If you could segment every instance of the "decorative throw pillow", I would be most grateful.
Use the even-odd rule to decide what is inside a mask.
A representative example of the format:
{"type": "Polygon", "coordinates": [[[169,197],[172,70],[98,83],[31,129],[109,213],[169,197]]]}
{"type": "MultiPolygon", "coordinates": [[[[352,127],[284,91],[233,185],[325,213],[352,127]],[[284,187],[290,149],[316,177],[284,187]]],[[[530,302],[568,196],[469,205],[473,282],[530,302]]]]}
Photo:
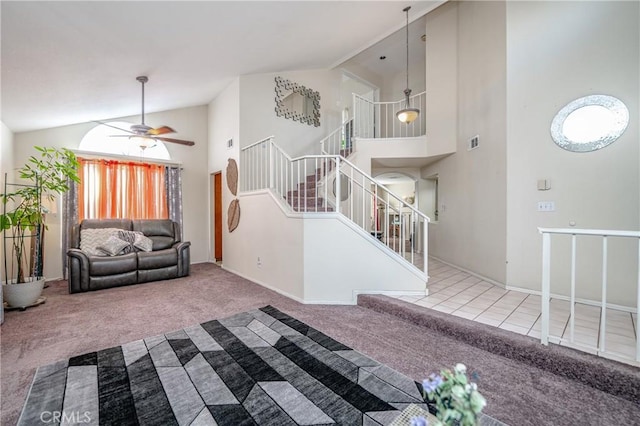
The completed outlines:
{"type": "Polygon", "coordinates": [[[130,247],[130,243],[122,240],[115,236],[111,236],[105,242],[98,246],[98,250],[102,251],[110,256],[115,256],[120,254],[124,254],[123,251],[126,247],[130,247]]]}
{"type": "Polygon", "coordinates": [[[108,238],[117,234],[120,229],[114,228],[92,228],[88,229],[82,229],[80,235],[80,250],[81,250],[90,256],[104,256],[106,255],[102,250],[98,250],[98,246],[107,241],[108,238]]]}
{"type": "Polygon", "coordinates": [[[137,235],[144,235],[138,231],[132,231],[120,230],[117,235],[120,239],[129,243],[128,247],[123,250],[123,255],[131,252],[138,251],[134,246],[135,240],[137,235]]]}
{"type": "Polygon", "coordinates": [[[142,234],[139,234],[135,236],[134,247],[142,251],[148,252],[152,251],[153,245],[153,240],[147,237],[142,234]]]}

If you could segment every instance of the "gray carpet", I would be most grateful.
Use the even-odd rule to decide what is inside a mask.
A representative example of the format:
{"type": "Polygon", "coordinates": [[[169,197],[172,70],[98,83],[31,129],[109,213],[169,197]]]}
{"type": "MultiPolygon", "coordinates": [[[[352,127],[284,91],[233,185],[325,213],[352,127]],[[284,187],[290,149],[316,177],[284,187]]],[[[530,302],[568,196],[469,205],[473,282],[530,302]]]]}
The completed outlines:
{"type": "Polygon", "coordinates": [[[421,307],[391,297],[376,295],[359,295],[358,305],[383,313],[389,314],[483,350],[584,384],[612,395],[626,399],[640,406],[640,368],[602,358],[559,345],[542,346],[538,340],[522,335],[421,307]]]}
{"type": "Polygon", "coordinates": [[[355,425],[389,425],[412,403],[428,409],[422,397],[420,384],[346,346],[270,306],[107,349],[76,356],[38,369],[18,425],[46,424],[57,412],[70,423],[122,425],[323,425],[332,424],[355,425]]]}
{"type": "MultiPolygon", "coordinates": [[[[417,325],[413,318],[404,319],[361,306],[303,305],[211,264],[192,264],[191,276],[185,278],[69,295],[65,281],[50,282],[44,293],[48,302],[24,312],[6,311],[5,322],[0,329],[2,343],[0,376],[1,398],[0,425],[16,425],[37,368],[80,354],[94,352],[198,324],[271,305],[350,347],[398,371],[416,381],[421,381],[430,374],[461,362],[478,375],[479,389],[489,402],[484,412],[510,425],[635,425],[640,417],[640,405],[623,396],[616,396],[588,385],[578,379],[573,379],[482,349],[446,333],[424,325],[417,325]]],[[[473,333],[494,332],[495,328],[476,323],[473,333]]],[[[584,370],[582,376],[596,376],[592,371],[584,370]]],[[[500,329],[504,337],[514,334],[500,329]]],[[[464,320],[448,316],[456,323],[464,320]]],[[[640,376],[640,369],[635,369],[635,377],[640,376]]]]}

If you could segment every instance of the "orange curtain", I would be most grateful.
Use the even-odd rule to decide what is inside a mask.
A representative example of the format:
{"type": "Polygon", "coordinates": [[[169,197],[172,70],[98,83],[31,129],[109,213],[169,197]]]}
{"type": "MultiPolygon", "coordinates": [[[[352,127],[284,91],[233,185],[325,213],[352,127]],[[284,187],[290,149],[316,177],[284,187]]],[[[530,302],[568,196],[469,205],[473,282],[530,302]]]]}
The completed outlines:
{"type": "Polygon", "coordinates": [[[80,165],[79,169],[81,180],[78,190],[79,219],[92,218],[98,219],[113,218],[148,219],[168,218],[165,179],[165,167],[161,165],[110,160],[101,160],[78,158],[80,165]]]}

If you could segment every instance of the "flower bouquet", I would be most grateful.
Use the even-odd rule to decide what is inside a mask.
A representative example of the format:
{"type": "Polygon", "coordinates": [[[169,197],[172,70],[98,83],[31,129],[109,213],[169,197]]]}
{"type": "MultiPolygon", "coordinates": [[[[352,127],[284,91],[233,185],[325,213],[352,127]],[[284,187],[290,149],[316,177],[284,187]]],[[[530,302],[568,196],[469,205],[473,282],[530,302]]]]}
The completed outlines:
{"type": "Polygon", "coordinates": [[[486,400],[477,389],[477,384],[470,381],[466,373],[465,365],[458,363],[452,371],[448,369],[443,370],[438,374],[433,374],[422,382],[423,396],[435,405],[437,421],[431,423],[424,417],[418,416],[411,419],[411,426],[445,425],[474,426],[478,424],[478,416],[486,405],[486,400]]]}

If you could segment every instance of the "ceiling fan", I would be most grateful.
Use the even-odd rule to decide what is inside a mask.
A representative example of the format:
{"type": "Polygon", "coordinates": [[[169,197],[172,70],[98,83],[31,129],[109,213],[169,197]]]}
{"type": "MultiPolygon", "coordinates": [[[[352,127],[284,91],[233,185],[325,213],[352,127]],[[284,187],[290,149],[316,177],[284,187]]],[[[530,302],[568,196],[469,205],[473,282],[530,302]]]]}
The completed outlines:
{"type": "Polygon", "coordinates": [[[135,124],[131,126],[129,130],[119,128],[103,122],[95,121],[99,123],[128,133],[131,135],[110,135],[113,137],[127,137],[136,143],[142,150],[154,146],[156,141],[161,141],[191,146],[195,145],[194,141],[190,141],[160,136],[171,133],[175,133],[175,130],[168,126],[162,126],[157,128],[153,128],[145,124],[144,117],[144,86],[148,81],[148,76],[139,76],[135,79],[142,84],[142,103],[141,124],[135,124]]]}

